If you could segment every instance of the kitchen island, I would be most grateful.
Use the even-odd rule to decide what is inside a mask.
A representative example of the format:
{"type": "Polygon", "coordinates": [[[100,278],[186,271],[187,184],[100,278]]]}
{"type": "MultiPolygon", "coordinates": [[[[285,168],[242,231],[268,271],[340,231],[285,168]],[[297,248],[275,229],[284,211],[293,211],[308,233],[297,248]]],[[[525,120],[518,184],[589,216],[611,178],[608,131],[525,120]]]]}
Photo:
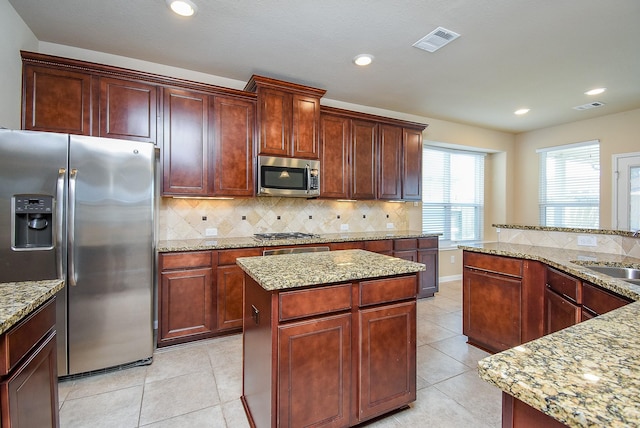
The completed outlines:
{"type": "Polygon", "coordinates": [[[238,258],[236,263],[245,271],[243,333],[243,388],[242,401],[251,424],[256,427],[282,427],[313,426],[348,427],[403,407],[416,399],[416,295],[417,273],[426,269],[422,264],[361,250],[343,250],[329,252],[238,258]]]}
{"type": "MultiPolygon", "coordinates": [[[[479,377],[503,390],[503,427],[534,426],[610,427],[619,426],[640,426],[640,414],[636,405],[640,400],[640,341],[637,334],[640,324],[640,286],[591,270],[593,266],[613,266],[640,267],[640,260],[626,255],[602,253],[506,243],[489,243],[462,247],[464,252],[538,262],[557,272],[565,273],[575,280],[594,285],[635,302],[590,319],[519,345],[481,360],[478,365],[479,377]]],[[[550,308],[546,307],[545,322],[549,320],[550,308]]],[[[551,281],[547,275],[547,290],[551,281]]],[[[497,269],[495,262],[491,268],[497,269]]]]}
{"type": "Polygon", "coordinates": [[[55,294],[64,287],[64,280],[46,280],[8,283],[0,283],[0,404],[1,426],[54,427],[59,426],[58,409],[58,392],[56,354],[56,313],[55,294]]]}

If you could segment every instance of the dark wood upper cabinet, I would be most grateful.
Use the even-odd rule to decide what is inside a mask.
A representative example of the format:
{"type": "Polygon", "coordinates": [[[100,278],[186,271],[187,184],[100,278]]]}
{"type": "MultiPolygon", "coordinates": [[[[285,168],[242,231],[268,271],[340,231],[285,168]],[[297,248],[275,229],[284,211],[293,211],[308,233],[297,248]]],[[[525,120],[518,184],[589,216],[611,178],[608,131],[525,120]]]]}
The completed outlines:
{"type": "Polygon", "coordinates": [[[320,178],[321,197],[348,199],[350,195],[349,152],[351,145],[351,119],[333,115],[322,114],[321,119],[321,164],[322,172],[320,178]]]}
{"type": "Polygon", "coordinates": [[[420,201],[422,194],[422,157],[423,153],[422,138],[422,130],[403,128],[403,135],[402,158],[403,163],[402,174],[402,200],[413,200],[420,201]]]}
{"type": "Polygon", "coordinates": [[[181,194],[206,196],[209,192],[209,169],[208,128],[209,100],[207,94],[179,89],[173,89],[165,88],[164,94],[163,188],[162,193],[166,195],[181,194]]]}
{"type": "Polygon", "coordinates": [[[352,199],[376,199],[376,172],[377,168],[376,157],[376,147],[377,143],[378,127],[375,122],[360,120],[353,120],[352,125],[352,136],[351,161],[352,199]]]}
{"type": "Polygon", "coordinates": [[[378,199],[389,199],[398,200],[402,198],[401,187],[401,171],[402,139],[403,137],[402,128],[390,125],[380,125],[379,161],[379,176],[378,199]]]}
{"type": "Polygon", "coordinates": [[[157,137],[156,127],[157,117],[157,86],[139,82],[110,78],[100,78],[99,136],[103,137],[124,139],[156,143],[157,137]]]}
{"type": "Polygon", "coordinates": [[[325,94],[323,90],[260,76],[253,75],[244,90],[257,93],[258,98],[259,150],[258,155],[269,155],[285,157],[296,157],[314,159],[319,159],[320,111],[320,98],[325,94]]]}
{"type": "Polygon", "coordinates": [[[22,126],[25,130],[46,131],[84,135],[91,135],[91,117],[92,97],[91,74],[82,72],[36,65],[27,63],[23,65],[22,126]]]}

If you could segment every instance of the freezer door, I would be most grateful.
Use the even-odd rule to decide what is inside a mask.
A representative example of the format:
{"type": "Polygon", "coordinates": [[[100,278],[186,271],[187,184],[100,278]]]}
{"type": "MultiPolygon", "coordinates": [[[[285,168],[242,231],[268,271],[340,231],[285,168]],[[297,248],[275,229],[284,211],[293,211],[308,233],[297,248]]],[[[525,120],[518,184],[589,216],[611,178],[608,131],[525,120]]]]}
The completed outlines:
{"type": "Polygon", "coordinates": [[[91,137],[71,136],[70,141],[68,222],[69,226],[68,275],[69,309],[69,374],[76,374],[115,366],[149,358],[153,353],[152,322],[153,258],[154,250],[154,144],[91,137]]]}
{"type": "Polygon", "coordinates": [[[67,151],[68,135],[61,134],[0,129],[0,282],[7,282],[58,278],[64,275],[64,259],[56,259],[56,254],[62,256],[64,243],[59,241],[64,235],[64,216],[60,209],[64,208],[64,190],[65,170],[67,163],[67,151]],[[16,217],[12,212],[12,197],[19,194],[40,195],[53,198],[53,211],[51,221],[54,237],[54,248],[44,248],[27,249],[23,248],[12,249],[13,244],[12,233],[16,234],[16,217]]]}

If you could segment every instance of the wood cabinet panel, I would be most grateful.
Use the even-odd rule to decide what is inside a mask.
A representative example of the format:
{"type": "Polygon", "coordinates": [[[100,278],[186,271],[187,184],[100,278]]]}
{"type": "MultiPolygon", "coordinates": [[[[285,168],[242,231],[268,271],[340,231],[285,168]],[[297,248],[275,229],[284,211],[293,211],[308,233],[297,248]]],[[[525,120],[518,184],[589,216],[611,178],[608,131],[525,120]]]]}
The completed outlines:
{"type": "Polygon", "coordinates": [[[157,119],[157,86],[149,84],[112,78],[101,77],[99,82],[100,90],[99,127],[99,136],[103,137],[133,140],[156,143],[157,139],[156,125],[157,119]]]}
{"type": "Polygon", "coordinates": [[[393,250],[393,240],[390,239],[386,240],[380,240],[364,241],[364,249],[368,251],[384,254],[390,254],[393,250]]]}
{"type": "Polygon", "coordinates": [[[547,287],[561,295],[562,295],[576,303],[580,304],[582,301],[582,289],[580,280],[557,270],[547,267],[546,280],[547,287]]]}
{"type": "Polygon", "coordinates": [[[360,356],[359,387],[359,403],[358,416],[359,420],[365,420],[399,407],[403,404],[416,400],[416,302],[410,302],[367,309],[362,309],[359,313],[360,356]]]}
{"type": "Polygon", "coordinates": [[[279,293],[279,321],[285,321],[303,317],[313,316],[317,316],[329,313],[348,310],[352,305],[351,283],[344,284],[284,292],[279,293]]]}
{"type": "Polygon", "coordinates": [[[362,241],[352,241],[348,242],[339,242],[329,243],[330,252],[331,251],[343,250],[356,249],[364,249],[364,242],[362,241]]]}
{"type": "Polygon", "coordinates": [[[351,169],[351,198],[360,200],[376,198],[376,173],[378,165],[376,159],[377,123],[359,120],[352,120],[352,127],[351,169]]]}
{"type": "Polygon", "coordinates": [[[166,88],[164,92],[164,138],[163,171],[163,194],[169,195],[174,194],[207,195],[209,187],[209,168],[210,164],[207,140],[208,132],[208,95],[197,92],[166,88]]]}
{"type": "Polygon", "coordinates": [[[570,300],[562,296],[547,288],[545,291],[545,317],[544,334],[549,334],[579,323],[581,315],[581,308],[570,300]]]}
{"type": "Polygon", "coordinates": [[[401,167],[402,139],[403,137],[402,128],[390,125],[380,125],[379,129],[380,135],[379,144],[378,167],[379,180],[378,181],[378,199],[385,199],[400,200],[402,197],[401,184],[401,167]]]}
{"type": "Polygon", "coordinates": [[[582,295],[583,299],[583,311],[586,311],[595,316],[617,309],[630,303],[630,300],[622,296],[588,283],[583,283],[582,295]]]}
{"type": "Polygon", "coordinates": [[[253,196],[255,192],[253,147],[255,127],[255,103],[228,97],[215,96],[211,98],[211,104],[213,123],[211,127],[213,135],[209,142],[213,149],[214,166],[213,175],[213,187],[211,191],[214,195],[225,196],[253,196]]]}
{"type": "Polygon", "coordinates": [[[23,68],[23,96],[22,127],[27,130],[46,131],[84,135],[91,135],[92,79],[90,74],[61,69],[37,66],[26,64],[23,68]]]}
{"type": "Polygon", "coordinates": [[[291,95],[283,91],[271,89],[261,89],[259,92],[259,111],[258,116],[260,133],[259,154],[263,155],[286,156],[290,154],[291,124],[291,95]]]}
{"type": "Polygon", "coordinates": [[[489,272],[497,273],[521,278],[523,273],[523,263],[521,259],[499,256],[493,256],[470,252],[464,252],[463,267],[483,270],[489,272]]]}
{"type": "Polygon", "coordinates": [[[202,251],[198,252],[165,253],[161,254],[159,258],[160,270],[171,270],[180,269],[182,270],[190,268],[204,267],[208,267],[212,266],[212,255],[211,251],[202,251]]]}
{"type": "Polygon", "coordinates": [[[418,273],[418,298],[429,297],[433,296],[438,290],[438,279],[439,275],[438,270],[438,250],[437,249],[425,250],[421,250],[417,251],[417,262],[424,264],[426,266],[426,270],[418,273]]]}
{"type": "Polygon", "coordinates": [[[292,96],[293,110],[292,133],[293,157],[298,157],[314,159],[319,159],[319,143],[320,103],[319,98],[295,94],[292,96]]]}
{"type": "Polygon", "coordinates": [[[321,318],[278,327],[278,398],[279,427],[321,426],[326,427],[342,427],[349,426],[351,373],[351,313],[341,315],[321,318]]]}
{"type": "Polygon", "coordinates": [[[320,182],[321,197],[350,199],[350,177],[349,152],[351,145],[351,120],[347,118],[333,115],[321,115],[321,169],[320,182]]]}
{"type": "Polygon", "coordinates": [[[201,268],[199,269],[187,269],[180,271],[162,272],[160,280],[158,347],[193,339],[192,336],[207,335],[215,332],[214,297],[212,268],[201,268]]]}
{"type": "Polygon", "coordinates": [[[359,283],[359,292],[360,298],[359,305],[360,307],[391,302],[415,298],[416,292],[416,275],[411,276],[363,281],[359,283]]]}
{"type": "Polygon", "coordinates": [[[232,266],[219,266],[217,269],[217,284],[216,282],[217,296],[216,302],[217,310],[217,329],[221,330],[238,328],[242,327],[243,306],[242,308],[243,297],[244,273],[240,267],[231,265],[232,266]]]}
{"type": "Polygon", "coordinates": [[[469,337],[469,342],[480,346],[494,352],[498,352],[521,344],[521,291],[522,283],[520,279],[465,269],[463,277],[463,334],[469,337]]]}
{"type": "Polygon", "coordinates": [[[393,240],[393,247],[394,251],[413,250],[417,249],[418,245],[418,240],[415,238],[402,238],[393,240]]]}
{"type": "Polygon", "coordinates": [[[422,156],[423,152],[422,141],[422,130],[409,129],[405,128],[403,132],[402,159],[403,163],[402,174],[402,199],[420,201],[422,193],[422,156]]]}

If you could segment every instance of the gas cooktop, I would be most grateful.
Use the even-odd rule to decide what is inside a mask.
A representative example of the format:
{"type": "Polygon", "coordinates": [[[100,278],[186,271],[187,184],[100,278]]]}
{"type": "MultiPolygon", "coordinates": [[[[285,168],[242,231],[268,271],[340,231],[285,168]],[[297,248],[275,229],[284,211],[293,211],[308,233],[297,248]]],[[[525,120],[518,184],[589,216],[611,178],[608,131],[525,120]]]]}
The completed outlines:
{"type": "Polygon", "coordinates": [[[282,232],[278,233],[258,233],[253,235],[256,240],[275,240],[294,239],[298,239],[313,238],[319,236],[317,235],[308,233],[296,232],[282,232]]]}

